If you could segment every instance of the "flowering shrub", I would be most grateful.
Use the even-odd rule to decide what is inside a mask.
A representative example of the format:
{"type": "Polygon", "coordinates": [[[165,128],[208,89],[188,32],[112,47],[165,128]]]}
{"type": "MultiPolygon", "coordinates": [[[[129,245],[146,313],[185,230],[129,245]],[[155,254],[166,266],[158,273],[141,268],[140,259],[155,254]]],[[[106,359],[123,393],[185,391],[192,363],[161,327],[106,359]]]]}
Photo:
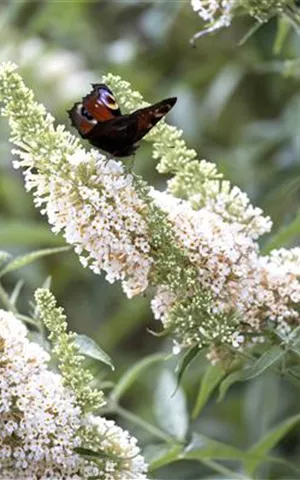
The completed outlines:
{"type": "MultiPolygon", "coordinates": [[[[85,415],[76,395],[72,389],[64,385],[64,377],[49,370],[47,364],[51,357],[38,345],[28,340],[25,326],[11,313],[0,309],[0,477],[4,479],[83,479],[94,477],[104,480],[146,479],[146,466],[133,437],[110,420],[90,414],[85,415]],[[99,453],[99,457],[92,459],[84,458],[75,451],[81,447],[88,448],[99,453]]],[[[49,307],[56,322],[56,329],[61,327],[61,310],[55,310],[53,298],[49,292],[41,290],[36,293],[41,315],[49,315],[49,307]]],[[[85,391],[85,400],[88,404],[91,398],[95,399],[95,394],[85,391]]],[[[80,369],[82,386],[86,388],[84,370],[80,369]]],[[[72,356],[69,351],[67,356],[70,360],[72,356]]],[[[76,375],[76,371],[73,367],[72,373],[76,375]]],[[[65,338],[65,347],[69,346],[65,338]]]]}
{"type": "MultiPolygon", "coordinates": [[[[83,265],[88,266],[96,273],[104,270],[109,281],[121,280],[125,293],[130,297],[141,293],[151,286],[157,289],[151,304],[155,317],[161,320],[166,333],[172,334],[177,349],[182,347],[207,346],[215,353],[215,347],[225,345],[238,349],[264,339],[268,322],[279,332],[287,333],[300,320],[296,305],[300,298],[299,268],[300,264],[299,249],[273,251],[269,256],[261,257],[256,239],[271,228],[271,222],[260,209],[252,206],[245,194],[222,179],[215,166],[204,160],[198,162],[195,151],[187,149],[179,131],[162,121],[148,136],[148,140],[154,143],[154,155],[159,161],[158,170],[173,173],[166,192],[155,191],[118,161],[106,158],[93,149],[87,152],[81,147],[78,140],[60,126],[54,129],[52,117],[33,100],[33,95],[25,86],[12,65],[3,64],[0,73],[0,92],[4,105],[3,114],[8,117],[12,130],[12,140],[19,148],[13,152],[21,158],[13,166],[23,168],[26,188],[33,191],[35,204],[46,215],[55,232],[62,231],[67,242],[73,245],[83,265]],[[168,148],[171,142],[175,148],[168,148]]],[[[111,86],[125,110],[144,105],[140,95],[118,77],[109,75],[102,80],[111,86]]]]}
{"type": "Polygon", "coordinates": [[[205,28],[193,36],[192,42],[206,34],[213,32],[218,29],[230,26],[232,20],[234,16],[241,12],[252,16],[260,23],[266,22],[276,14],[282,14],[293,19],[294,23],[297,16],[296,2],[289,0],[191,0],[191,5],[193,9],[202,19],[205,23],[205,28]]]}

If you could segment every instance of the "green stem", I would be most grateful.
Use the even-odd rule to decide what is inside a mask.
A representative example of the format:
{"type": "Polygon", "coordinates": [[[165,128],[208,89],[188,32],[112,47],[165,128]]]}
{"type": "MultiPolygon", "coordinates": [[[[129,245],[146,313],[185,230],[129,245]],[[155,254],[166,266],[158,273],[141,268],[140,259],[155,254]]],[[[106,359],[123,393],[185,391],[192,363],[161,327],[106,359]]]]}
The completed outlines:
{"type": "Polygon", "coordinates": [[[288,7],[285,8],[283,12],[286,17],[295,29],[298,35],[300,35],[300,14],[293,8],[288,6],[288,7]]]}
{"type": "MultiPolygon", "coordinates": [[[[299,388],[300,386],[300,377],[299,377],[293,372],[288,369],[287,368],[284,372],[286,378],[295,386],[299,388]]],[[[253,362],[257,360],[258,359],[249,353],[238,351],[228,345],[226,345],[231,352],[233,352],[240,357],[246,360],[249,360],[253,362]]],[[[272,366],[268,369],[272,372],[280,376],[284,375],[280,367],[279,368],[275,366],[272,366]]],[[[283,341],[280,345],[284,345],[283,341]]],[[[300,328],[300,327],[297,327],[297,329],[300,328]]]]}
{"type": "Polygon", "coordinates": [[[154,436],[167,443],[175,444],[176,440],[172,437],[155,426],[147,422],[131,412],[118,405],[115,405],[114,412],[119,415],[123,418],[137,425],[147,431],[154,436]]]}
{"type": "Polygon", "coordinates": [[[17,313],[16,315],[18,319],[19,319],[25,323],[26,323],[35,327],[36,328],[40,329],[39,326],[35,320],[30,317],[29,317],[26,315],[21,314],[17,313]]]}
{"type": "Polygon", "coordinates": [[[215,471],[222,474],[223,475],[228,478],[233,479],[247,480],[250,477],[246,477],[229,469],[226,467],[212,460],[206,459],[205,460],[204,458],[199,461],[203,464],[215,471]]]}
{"type": "Polygon", "coordinates": [[[15,306],[12,304],[8,295],[4,289],[1,283],[0,284],[0,300],[5,308],[15,314],[18,314],[18,312],[15,306]]]}

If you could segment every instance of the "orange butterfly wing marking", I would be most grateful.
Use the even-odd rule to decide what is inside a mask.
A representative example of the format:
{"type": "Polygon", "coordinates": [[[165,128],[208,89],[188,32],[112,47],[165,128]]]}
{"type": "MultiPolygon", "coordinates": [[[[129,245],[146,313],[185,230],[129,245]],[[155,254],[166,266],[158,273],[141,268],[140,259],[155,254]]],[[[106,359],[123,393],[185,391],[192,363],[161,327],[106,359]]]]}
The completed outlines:
{"type": "Polygon", "coordinates": [[[115,118],[115,117],[111,111],[108,107],[99,103],[96,95],[95,94],[91,94],[86,96],[83,102],[83,104],[86,109],[91,116],[96,120],[100,122],[106,121],[115,118]]]}
{"type": "Polygon", "coordinates": [[[79,123],[80,132],[85,135],[87,134],[94,128],[95,124],[88,120],[83,117],[81,117],[81,119],[79,123]]]}

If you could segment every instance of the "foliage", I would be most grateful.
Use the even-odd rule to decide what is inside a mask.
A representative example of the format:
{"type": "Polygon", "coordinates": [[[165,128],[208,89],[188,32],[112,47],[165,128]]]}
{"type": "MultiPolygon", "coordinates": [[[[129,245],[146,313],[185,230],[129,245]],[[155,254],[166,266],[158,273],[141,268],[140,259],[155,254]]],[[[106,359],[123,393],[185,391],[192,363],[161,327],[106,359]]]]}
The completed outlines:
{"type": "MultiPolygon", "coordinates": [[[[285,2],[292,10],[266,10],[260,28],[241,46],[237,45],[256,20],[237,12],[230,26],[198,41],[194,50],[189,45],[189,38],[202,27],[201,21],[187,2],[71,2],[67,7],[55,2],[25,2],[10,2],[1,6],[2,36],[0,59],[16,61],[26,82],[58,120],[67,123],[66,109],[88,91],[89,84],[108,72],[125,79],[152,102],[174,94],[180,98],[168,121],[184,131],[182,137],[175,139],[172,128],[153,131],[154,159],[146,141],[136,156],[134,170],[161,190],[165,179],[172,194],[186,198],[185,184],[189,178],[189,191],[197,209],[208,199],[199,189],[197,170],[200,164],[191,146],[203,157],[216,162],[217,171],[212,163],[212,181],[219,185],[222,175],[248,194],[252,203],[261,206],[274,222],[273,231],[259,240],[262,251],[267,252],[274,248],[291,247],[299,243],[299,86],[298,12],[295,2],[285,2]],[[182,175],[181,161],[169,163],[183,138],[187,140],[187,155],[193,160],[182,175]],[[158,176],[154,166],[158,158],[162,158],[158,165],[159,172],[174,178],[158,176]],[[161,134],[171,145],[169,149],[158,139],[161,134]]],[[[107,390],[107,403],[102,412],[115,417],[139,437],[150,465],[151,479],[201,479],[213,474],[221,478],[299,478],[299,447],[300,443],[298,391],[299,385],[299,333],[297,329],[289,336],[273,328],[272,322],[266,325],[268,341],[238,355],[233,362],[224,357],[222,366],[210,366],[205,358],[206,353],[192,347],[178,357],[171,356],[171,346],[167,337],[157,338],[146,332],[159,330],[150,313],[148,298],[125,299],[117,285],[109,285],[79,265],[74,254],[59,249],[63,244],[62,238],[53,236],[47,224],[33,208],[30,195],[25,193],[20,176],[12,170],[6,123],[2,123],[1,139],[2,153],[0,184],[1,212],[1,304],[30,326],[32,338],[46,345],[43,330],[33,306],[29,307],[33,292],[50,275],[58,301],[66,307],[73,331],[81,332],[94,338],[81,343],[92,353],[88,361],[96,386],[107,390]],[[110,365],[110,357],[115,365],[114,373],[99,363],[99,357],[110,365]],[[95,347],[95,341],[109,353],[108,357],[95,347]]],[[[255,17],[262,2],[248,2],[255,17]]],[[[94,449],[86,447],[85,455],[102,455],[94,449]]],[[[133,96],[130,110],[141,100],[133,96]]],[[[229,185],[223,182],[224,196],[230,191],[229,185]]],[[[123,87],[124,98],[129,94],[123,87]]]]}

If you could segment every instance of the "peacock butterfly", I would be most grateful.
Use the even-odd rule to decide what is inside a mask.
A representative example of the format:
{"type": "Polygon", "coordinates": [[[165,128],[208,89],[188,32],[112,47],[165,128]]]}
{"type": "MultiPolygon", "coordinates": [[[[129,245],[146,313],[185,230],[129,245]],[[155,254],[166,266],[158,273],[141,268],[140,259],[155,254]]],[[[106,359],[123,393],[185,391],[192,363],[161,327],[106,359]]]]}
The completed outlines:
{"type": "Polygon", "coordinates": [[[125,157],[133,154],[139,146],[138,143],[152,128],[160,120],[167,114],[177,101],[176,97],[165,99],[151,106],[139,109],[130,114],[122,115],[121,111],[111,90],[104,84],[92,84],[93,90],[79,102],[75,103],[68,113],[72,124],[78,131],[82,138],[87,139],[92,145],[117,157],[125,157]]]}

